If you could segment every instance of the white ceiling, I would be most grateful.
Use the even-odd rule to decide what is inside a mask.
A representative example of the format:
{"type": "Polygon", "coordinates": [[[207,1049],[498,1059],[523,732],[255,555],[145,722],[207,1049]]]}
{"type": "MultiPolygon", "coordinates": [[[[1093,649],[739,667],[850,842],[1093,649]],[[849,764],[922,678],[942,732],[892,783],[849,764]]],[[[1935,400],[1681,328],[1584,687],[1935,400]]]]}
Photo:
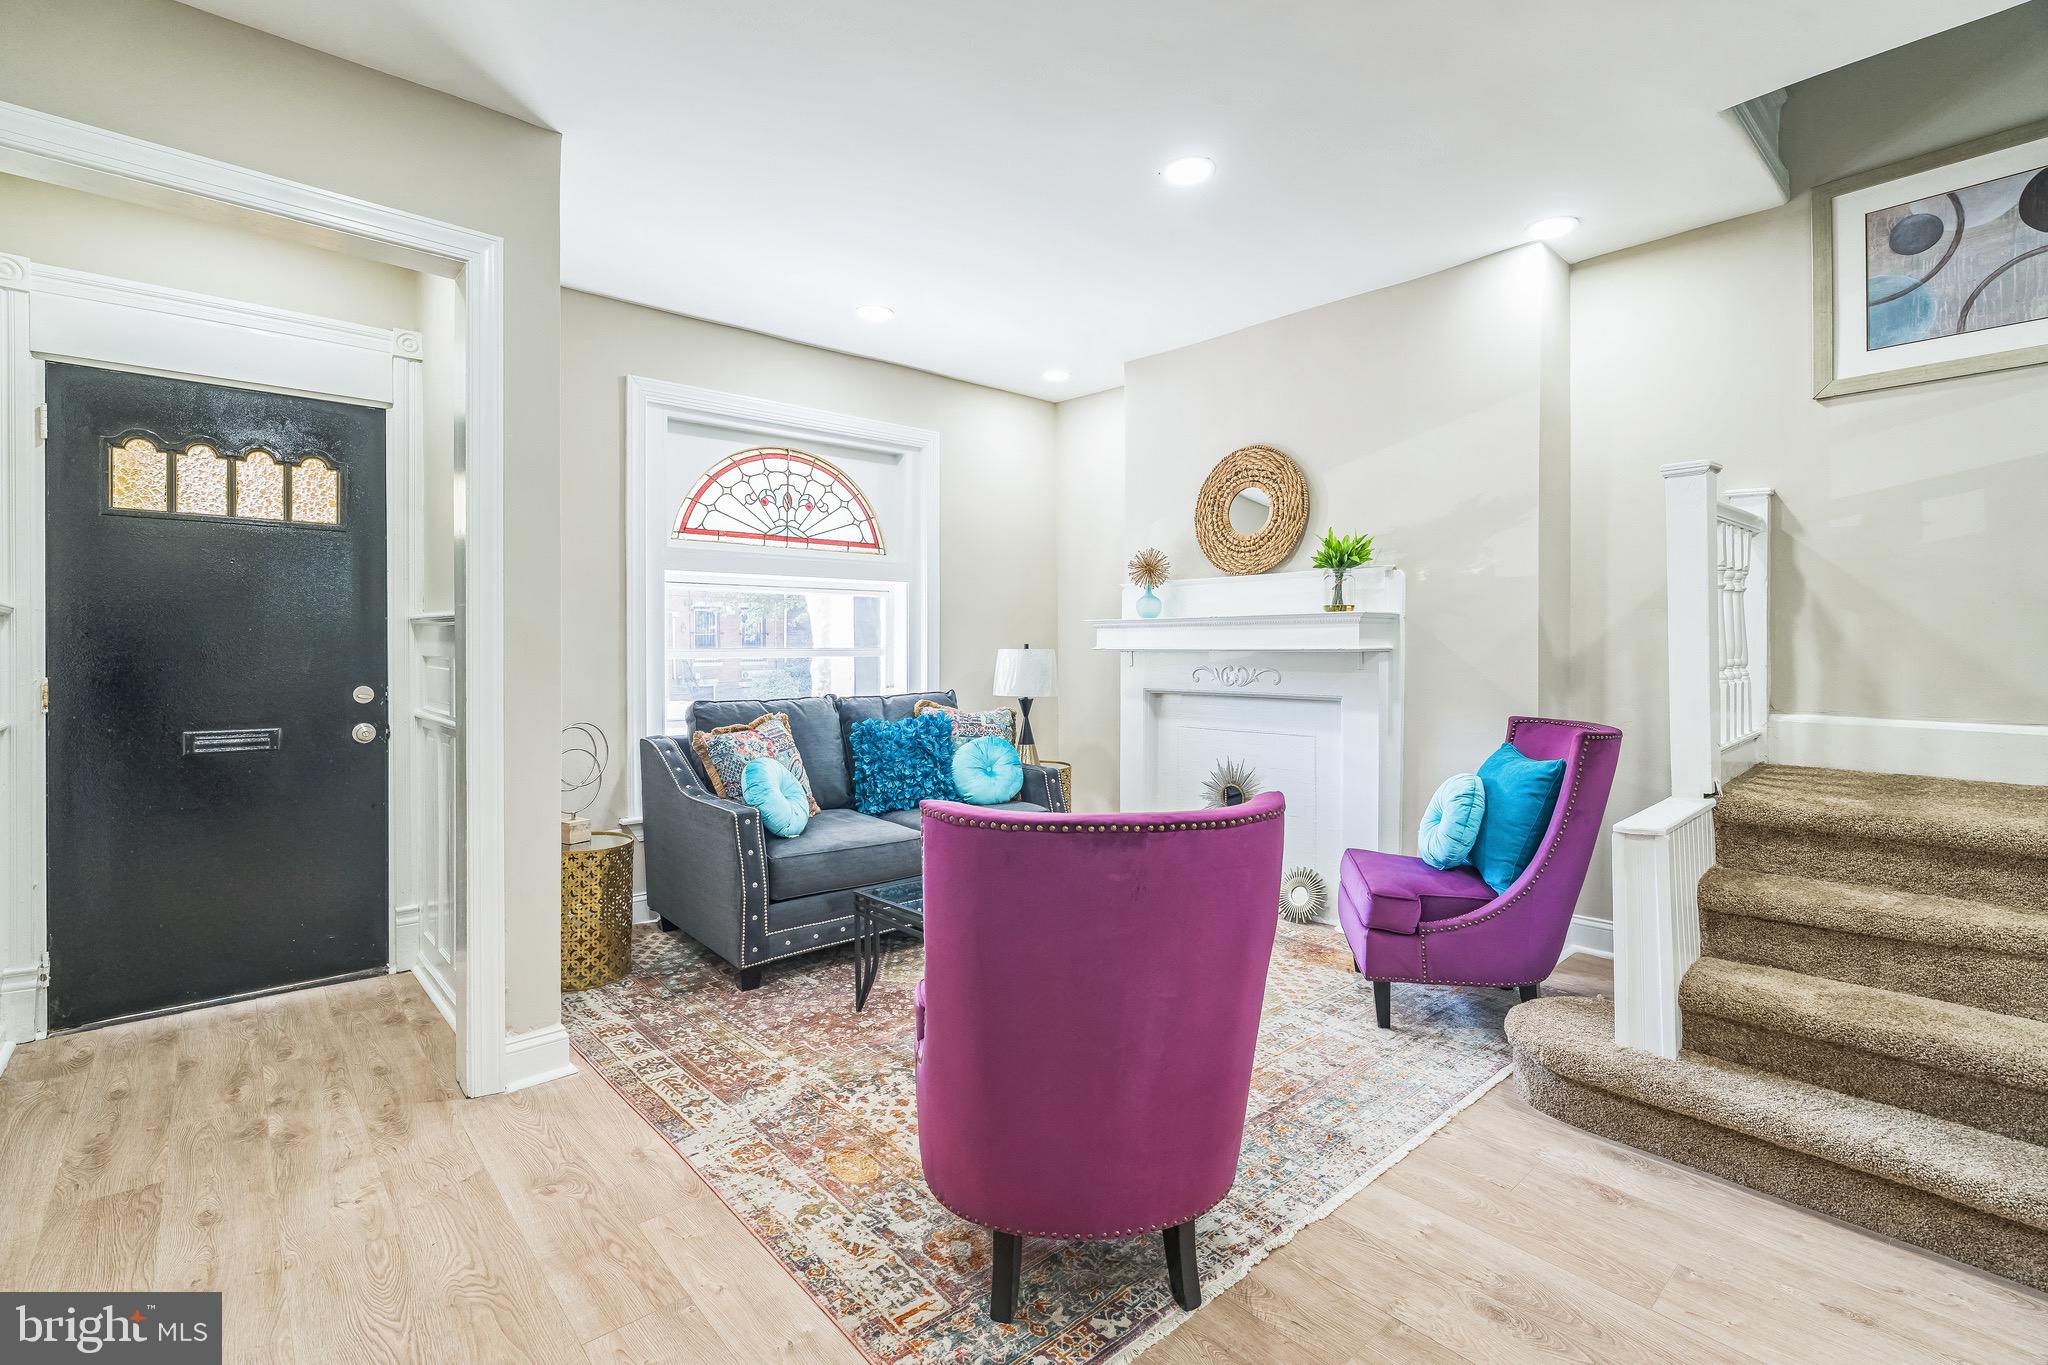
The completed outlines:
{"type": "Polygon", "coordinates": [[[1039,0],[683,0],[349,0],[187,0],[197,7],[562,131],[562,272],[568,286],[1056,400],[1119,385],[1123,362],[1449,266],[1517,243],[1532,219],[1571,213],[1585,226],[1556,245],[1573,261],[1769,206],[1782,196],[1724,110],[1755,96],[2006,7],[2008,0],[1484,0],[1421,5],[1382,0],[1039,0]],[[1190,152],[1213,157],[1218,174],[1200,189],[1166,187],[1157,168],[1190,152]],[[853,316],[868,301],[897,310],[883,326],[853,316]]]}

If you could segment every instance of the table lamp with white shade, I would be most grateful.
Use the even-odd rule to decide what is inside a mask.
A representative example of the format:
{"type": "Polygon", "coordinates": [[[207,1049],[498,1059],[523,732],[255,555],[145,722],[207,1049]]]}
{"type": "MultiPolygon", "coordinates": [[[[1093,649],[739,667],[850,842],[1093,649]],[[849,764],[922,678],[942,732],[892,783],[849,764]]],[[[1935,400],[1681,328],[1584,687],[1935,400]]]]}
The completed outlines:
{"type": "Polygon", "coordinates": [[[1020,756],[1025,763],[1037,763],[1038,757],[1030,721],[1030,710],[1033,699],[1056,696],[1056,651],[1051,649],[1033,650],[1027,645],[1019,649],[999,649],[996,660],[993,691],[997,694],[1016,697],[1020,703],[1022,718],[1018,746],[1020,756]]]}

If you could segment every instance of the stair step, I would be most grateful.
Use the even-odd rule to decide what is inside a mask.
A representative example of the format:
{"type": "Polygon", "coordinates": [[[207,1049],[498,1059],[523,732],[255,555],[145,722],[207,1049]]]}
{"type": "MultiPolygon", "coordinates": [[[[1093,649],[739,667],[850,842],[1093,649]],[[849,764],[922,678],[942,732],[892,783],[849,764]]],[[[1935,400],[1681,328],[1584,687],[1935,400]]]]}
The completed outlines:
{"type": "Polygon", "coordinates": [[[2048,914],[2032,914],[1987,903],[1786,874],[1715,866],[1698,886],[1704,955],[1936,999],[2034,1020],[2048,1020],[2048,914]]]}
{"type": "Polygon", "coordinates": [[[1973,853],[1990,858],[2048,860],[2048,787],[2030,786],[1767,764],[1751,769],[1729,784],[1720,797],[1718,813],[1737,823],[1795,829],[1821,835],[1892,841],[1973,853]]]}
{"type": "Polygon", "coordinates": [[[1890,1104],[2037,1144],[2048,1145],[2048,1023],[1937,1000],[1768,967],[1710,957],[1701,959],[1687,974],[1681,989],[1687,1048],[1870,1100],[1890,1104]]]}
{"type": "Polygon", "coordinates": [[[1698,895],[1701,910],[1777,921],[1920,944],[1975,949],[2023,957],[2048,958],[2048,914],[2032,913],[1981,901],[1896,890],[1892,888],[1785,873],[1773,873],[1715,865],[1700,882],[1698,895]]]}
{"type": "Polygon", "coordinates": [[[1717,858],[1728,867],[1786,873],[1989,902],[2024,911],[2048,912],[2048,787],[2024,786],[1762,764],[1731,782],[1716,803],[1717,858]]]}
{"type": "Polygon", "coordinates": [[[1850,1096],[1757,1068],[1689,1051],[1671,1060],[1619,1046],[1613,1041],[1612,1002],[1552,996],[1520,1005],[1509,1013],[1506,1026],[1523,1092],[1533,1105],[1571,1123],[2048,1290],[2048,1148],[1879,1102],[1850,1096]]]}

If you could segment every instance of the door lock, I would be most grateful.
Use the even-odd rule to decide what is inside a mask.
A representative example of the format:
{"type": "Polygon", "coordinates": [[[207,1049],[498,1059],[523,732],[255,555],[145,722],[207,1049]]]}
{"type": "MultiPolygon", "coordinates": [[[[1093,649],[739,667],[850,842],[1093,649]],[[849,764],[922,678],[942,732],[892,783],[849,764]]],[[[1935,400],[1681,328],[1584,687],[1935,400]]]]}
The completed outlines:
{"type": "Polygon", "coordinates": [[[354,701],[360,704],[370,704],[375,698],[375,691],[367,685],[357,685],[353,690],[352,694],[354,701]]]}
{"type": "Polygon", "coordinates": [[[359,722],[351,730],[352,737],[358,744],[370,744],[377,738],[377,727],[369,722],[359,722]]]}

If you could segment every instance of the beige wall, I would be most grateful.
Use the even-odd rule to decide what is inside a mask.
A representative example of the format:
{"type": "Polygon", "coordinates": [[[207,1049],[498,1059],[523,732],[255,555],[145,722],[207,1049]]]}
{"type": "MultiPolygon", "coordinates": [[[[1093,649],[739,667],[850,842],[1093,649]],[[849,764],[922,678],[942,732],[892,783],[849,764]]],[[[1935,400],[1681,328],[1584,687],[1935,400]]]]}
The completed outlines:
{"type": "MultiPolygon", "coordinates": [[[[613,738],[615,760],[591,819],[614,822],[623,812],[624,751],[639,738],[626,719],[623,433],[624,378],[637,375],[935,430],[941,437],[940,681],[972,705],[991,704],[995,650],[1004,645],[1050,644],[1057,636],[1055,536],[1052,528],[1055,412],[1048,403],[876,361],[861,359],[565,289],[562,294],[560,515],[563,529],[562,712],[565,721],[592,721],[613,738]]],[[[1034,704],[1034,731],[1044,754],[1059,754],[1061,703],[1034,704]]]]}
{"type": "Polygon", "coordinates": [[[1125,430],[1125,394],[1120,388],[1058,405],[1056,487],[1058,491],[1057,522],[1061,741],[1057,755],[1072,764],[1076,810],[1113,811],[1118,808],[1119,739],[1118,654],[1095,652],[1090,621],[1118,616],[1126,562],[1135,548],[1124,546],[1123,509],[1125,430]]]}
{"type": "Polygon", "coordinates": [[[559,278],[559,136],[164,0],[13,0],[0,56],[0,93],[15,103],[501,236],[506,240],[506,596],[508,619],[505,750],[506,768],[507,1024],[517,1031],[558,1019],[558,839],[554,830],[560,717],[557,421],[559,278]],[[110,99],[108,91],[139,79],[152,96],[110,99]]]}
{"type": "Polygon", "coordinates": [[[1563,685],[1554,641],[1562,638],[1563,593],[1540,583],[1542,537],[1565,532],[1544,524],[1545,515],[1561,516],[1567,414],[1561,413],[1566,266],[1547,248],[1530,244],[1412,282],[1341,301],[1126,366],[1125,552],[1150,543],[1166,551],[1179,577],[1213,575],[1194,538],[1192,509],[1202,481],[1216,460],[1251,442],[1277,446],[1303,466],[1310,484],[1309,534],[1283,568],[1305,568],[1324,527],[1375,535],[1375,562],[1404,569],[1409,589],[1404,827],[1406,846],[1431,790],[1452,772],[1471,771],[1498,742],[1509,714],[1528,713],[1563,685]]]}
{"type": "Polygon", "coordinates": [[[24,256],[35,262],[223,297],[379,327],[418,329],[420,306],[415,272],[258,232],[245,225],[208,221],[10,175],[0,175],[0,252],[24,256]]]}
{"type": "MultiPolygon", "coordinates": [[[[1788,206],[1583,263],[1571,272],[1573,400],[1573,710],[1628,732],[1611,816],[1625,815],[1669,794],[1661,463],[1706,458],[1723,464],[1723,487],[1773,485],[1778,495],[1772,642],[1774,709],[1894,718],[2033,723],[2048,721],[2048,541],[2039,524],[2048,502],[2048,369],[2034,368],[1820,401],[1813,400],[1810,201],[1803,193],[1788,206]]],[[[2048,5],[2035,4],[1795,87],[1785,109],[1785,151],[1801,188],[2048,115],[2048,5]]],[[[1608,913],[1602,861],[1583,911],[1608,913]]]]}

